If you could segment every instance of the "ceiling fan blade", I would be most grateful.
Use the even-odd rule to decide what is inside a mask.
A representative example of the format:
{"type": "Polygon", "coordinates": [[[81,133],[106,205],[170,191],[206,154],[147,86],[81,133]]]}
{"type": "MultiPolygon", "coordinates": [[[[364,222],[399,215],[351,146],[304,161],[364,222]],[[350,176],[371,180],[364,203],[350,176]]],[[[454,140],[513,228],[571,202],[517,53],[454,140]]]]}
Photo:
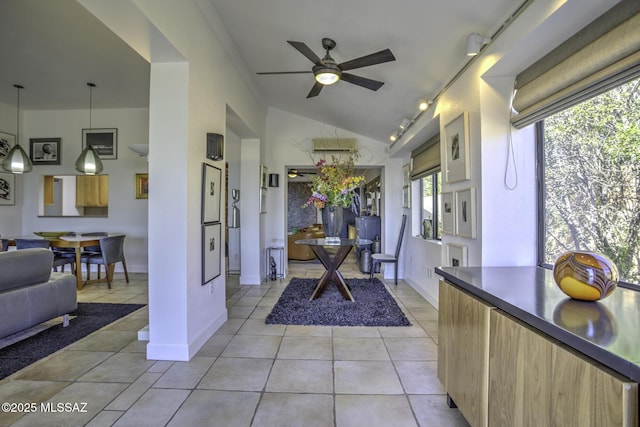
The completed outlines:
{"type": "Polygon", "coordinates": [[[262,75],[269,75],[288,74],[308,74],[313,72],[311,71],[283,71],[281,72],[258,72],[255,74],[262,75]]]}
{"type": "Polygon", "coordinates": [[[321,60],[305,43],[301,42],[291,41],[286,41],[301,53],[312,62],[315,64],[319,64],[321,60]]]}
{"type": "Polygon", "coordinates": [[[340,68],[344,71],[373,65],[381,63],[393,61],[396,59],[392,53],[389,49],[386,49],[381,51],[355,59],[339,64],[340,68]]]}
{"type": "Polygon", "coordinates": [[[385,83],[382,82],[358,76],[348,73],[342,73],[341,77],[340,79],[353,84],[375,91],[377,91],[385,83]]]}
{"type": "Polygon", "coordinates": [[[318,82],[316,82],[307,96],[307,98],[315,97],[315,96],[319,95],[319,94],[322,89],[324,85],[318,82]]]}

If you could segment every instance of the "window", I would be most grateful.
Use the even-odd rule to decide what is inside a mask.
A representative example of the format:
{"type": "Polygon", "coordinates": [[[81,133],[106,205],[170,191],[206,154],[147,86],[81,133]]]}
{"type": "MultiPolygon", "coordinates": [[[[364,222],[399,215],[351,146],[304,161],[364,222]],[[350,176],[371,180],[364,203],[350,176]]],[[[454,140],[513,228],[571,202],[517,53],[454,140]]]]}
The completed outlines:
{"type": "Polygon", "coordinates": [[[559,255],[570,250],[590,250],[606,255],[617,265],[622,282],[640,284],[640,81],[636,78],[617,87],[548,117],[537,123],[539,165],[540,185],[540,223],[538,240],[540,264],[550,266],[559,255]]]}
{"type": "Polygon", "coordinates": [[[442,235],[442,225],[440,208],[441,200],[441,172],[440,171],[426,175],[420,178],[420,193],[422,196],[420,200],[420,216],[422,227],[422,236],[431,239],[440,239],[442,235]]]}

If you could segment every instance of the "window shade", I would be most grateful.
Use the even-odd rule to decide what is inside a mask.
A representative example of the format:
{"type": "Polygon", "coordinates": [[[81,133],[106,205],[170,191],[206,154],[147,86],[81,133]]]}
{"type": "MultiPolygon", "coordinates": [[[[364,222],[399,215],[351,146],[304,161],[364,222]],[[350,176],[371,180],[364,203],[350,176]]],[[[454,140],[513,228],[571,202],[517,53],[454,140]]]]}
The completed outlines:
{"type": "Polygon", "coordinates": [[[513,102],[513,108],[519,113],[511,118],[514,126],[521,128],[619,85],[640,75],[640,0],[623,0],[537,62],[518,75],[516,79],[516,95],[513,102]]]}
{"type": "Polygon", "coordinates": [[[437,134],[412,152],[411,157],[411,179],[416,179],[429,173],[434,172],[440,168],[440,135],[437,134]]]}

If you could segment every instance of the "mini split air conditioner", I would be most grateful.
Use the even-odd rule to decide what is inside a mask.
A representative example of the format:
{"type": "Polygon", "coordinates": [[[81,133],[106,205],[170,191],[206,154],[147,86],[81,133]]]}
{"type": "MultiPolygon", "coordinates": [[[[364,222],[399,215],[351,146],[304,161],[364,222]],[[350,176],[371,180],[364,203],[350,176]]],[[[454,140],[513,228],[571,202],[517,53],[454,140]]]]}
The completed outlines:
{"type": "Polygon", "coordinates": [[[351,152],[356,151],[358,147],[356,138],[312,138],[312,151],[316,153],[321,152],[351,152]]]}

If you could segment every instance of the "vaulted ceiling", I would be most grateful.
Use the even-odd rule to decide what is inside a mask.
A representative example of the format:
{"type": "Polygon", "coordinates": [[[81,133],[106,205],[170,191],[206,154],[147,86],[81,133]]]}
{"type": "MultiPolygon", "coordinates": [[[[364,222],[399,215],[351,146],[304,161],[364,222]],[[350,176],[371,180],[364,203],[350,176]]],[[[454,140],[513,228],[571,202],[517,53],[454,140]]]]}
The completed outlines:
{"type": "MultiPolygon", "coordinates": [[[[393,2],[386,0],[268,0],[209,0],[219,14],[240,57],[251,74],[267,105],[386,142],[403,118],[412,118],[416,113],[419,98],[432,98],[466,63],[465,49],[467,36],[474,32],[490,37],[518,7],[523,0],[405,0],[393,2]],[[324,88],[317,97],[306,98],[314,82],[312,74],[258,75],[254,73],[274,71],[310,71],[313,64],[286,41],[302,41],[318,56],[323,57],[322,37],[332,38],[337,44],[330,54],[339,63],[390,48],[396,61],[353,70],[349,73],[386,83],[379,90],[373,91],[342,81],[324,88]]],[[[0,102],[14,104],[17,97],[13,83],[22,83],[26,89],[21,95],[21,105],[26,109],[87,108],[88,103],[87,81],[95,81],[99,86],[94,92],[94,107],[99,108],[148,106],[149,65],[74,0],[0,0],[0,46],[3,64],[0,68],[0,102]]]]}

